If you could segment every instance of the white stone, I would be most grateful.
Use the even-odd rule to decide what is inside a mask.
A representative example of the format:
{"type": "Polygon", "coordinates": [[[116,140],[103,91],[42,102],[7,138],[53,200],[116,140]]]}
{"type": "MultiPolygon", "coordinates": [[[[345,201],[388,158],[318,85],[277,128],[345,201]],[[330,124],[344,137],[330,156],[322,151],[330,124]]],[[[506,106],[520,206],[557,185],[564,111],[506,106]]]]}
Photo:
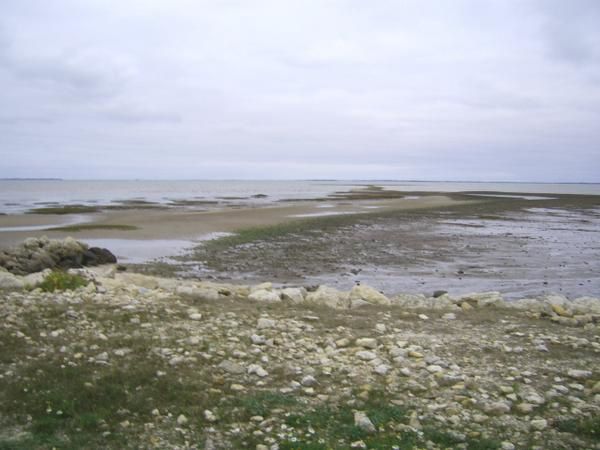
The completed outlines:
{"type": "Polygon", "coordinates": [[[255,334],[254,334],[250,336],[251,342],[256,345],[264,345],[266,342],[266,338],[263,336],[255,334]]]}
{"type": "Polygon", "coordinates": [[[575,379],[582,380],[590,378],[592,376],[592,372],[588,370],[584,370],[570,369],[567,373],[568,376],[575,379]]]}
{"type": "Polygon", "coordinates": [[[269,373],[265,370],[259,365],[255,364],[252,364],[247,367],[247,373],[250,374],[254,374],[261,378],[265,378],[269,373]]]}
{"type": "Polygon", "coordinates": [[[353,306],[355,301],[360,301],[365,302],[370,304],[381,305],[391,305],[391,300],[375,289],[367,285],[362,284],[353,287],[350,293],[349,299],[353,306]]]}
{"type": "Polygon", "coordinates": [[[356,345],[367,349],[376,349],[377,347],[377,340],[373,338],[360,338],[356,340],[356,345]]]}
{"type": "Polygon", "coordinates": [[[370,351],[365,351],[358,351],[356,354],[356,356],[360,359],[364,361],[369,361],[374,359],[378,356],[376,354],[370,351]]]}
{"type": "Polygon", "coordinates": [[[244,373],[245,369],[239,364],[233,361],[229,360],[223,360],[217,367],[222,370],[228,373],[235,374],[240,374],[244,373]]]}
{"type": "Polygon", "coordinates": [[[381,365],[377,365],[374,369],[374,372],[380,375],[385,375],[389,372],[390,368],[391,367],[385,364],[379,364],[381,365]]]}
{"type": "Polygon", "coordinates": [[[251,287],[251,292],[257,291],[260,290],[265,290],[269,291],[272,290],[273,286],[271,282],[265,282],[251,287]]]}
{"type": "Polygon", "coordinates": [[[426,370],[431,373],[438,373],[443,371],[443,369],[441,366],[437,365],[433,364],[435,365],[431,365],[427,366],[426,370]]]}
{"type": "Polygon", "coordinates": [[[182,414],[177,417],[177,424],[181,426],[186,425],[188,422],[188,420],[185,415],[182,414]]]}
{"type": "Polygon", "coordinates": [[[306,375],[308,376],[303,377],[301,381],[301,384],[304,386],[308,387],[313,386],[317,384],[317,380],[312,376],[310,375],[306,375]]]}
{"type": "Polygon", "coordinates": [[[257,322],[257,329],[263,329],[274,328],[276,325],[276,321],[272,319],[264,318],[259,318],[257,322]]]}
{"type": "Polygon", "coordinates": [[[22,289],[25,285],[21,278],[16,276],[2,268],[0,268],[0,289],[10,290],[17,289],[22,289]]]}
{"type": "Polygon", "coordinates": [[[252,301],[268,303],[274,303],[281,302],[281,298],[279,294],[270,290],[260,289],[252,292],[248,295],[248,299],[252,301]]]}
{"type": "Polygon", "coordinates": [[[332,308],[341,309],[348,309],[350,305],[349,301],[348,294],[327,286],[322,285],[314,292],[309,292],[306,296],[305,302],[311,304],[327,306],[332,308]]]}
{"type": "Polygon", "coordinates": [[[492,415],[498,415],[506,414],[510,412],[510,405],[502,401],[498,401],[485,405],[484,410],[487,414],[492,415]]]}
{"type": "Polygon", "coordinates": [[[387,330],[387,328],[385,324],[379,323],[375,325],[375,331],[381,334],[384,334],[387,330]]]}
{"type": "Polygon", "coordinates": [[[286,288],[281,291],[281,296],[283,300],[294,304],[298,304],[303,303],[305,299],[306,291],[304,288],[286,288]]]}
{"type": "Polygon", "coordinates": [[[214,301],[219,300],[219,293],[217,289],[210,287],[198,287],[185,285],[181,285],[176,288],[175,292],[179,295],[186,296],[203,300],[214,301]]]}
{"type": "Polygon", "coordinates": [[[213,423],[217,421],[218,420],[214,413],[212,411],[208,410],[204,410],[203,414],[207,422],[213,423]]]}
{"type": "Polygon", "coordinates": [[[531,428],[537,431],[541,431],[547,428],[548,422],[547,424],[547,420],[543,419],[535,419],[530,421],[531,428]]]}
{"type": "Polygon", "coordinates": [[[359,428],[368,433],[375,433],[376,429],[374,425],[367,415],[361,411],[356,411],[354,414],[354,424],[359,428]]]}

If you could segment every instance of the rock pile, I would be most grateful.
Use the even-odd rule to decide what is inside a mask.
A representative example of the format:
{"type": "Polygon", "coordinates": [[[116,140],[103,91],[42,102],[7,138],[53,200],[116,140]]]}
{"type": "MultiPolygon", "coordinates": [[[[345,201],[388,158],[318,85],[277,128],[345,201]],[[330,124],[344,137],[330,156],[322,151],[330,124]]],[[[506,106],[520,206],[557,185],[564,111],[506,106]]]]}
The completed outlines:
{"type": "Polygon", "coordinates": [[[117,262],[116,258],[109,250],[96,247],[91,247],[70,237],[63,240],[55,240],[42,237],[40,238],[28,238],[20,245],[7,250],[0,251],[0,267],[16,275],[22,275],[39,272],[45,269],[62,268],[60,269],[76,268],[117,262]]]}
{"type": "MultiPolygon", "coordinates": [[[[61,377],[45,380],[52,374],[70,373],[66,391],[102,402],[102,393],[111,391],[113,404],[106,405],[97,421],[76,432],[98,441],[87,447],[110,448],[128,447],[217,449],[356,448],[489,448],[493,449],[598,448],[597,432],[600,421],[600,324],[597,320],[598,299],[567,300],[557,296],[517,302],[513,307],[496,293],[474,294],[453,298],[444,293],[437,298],[409,295],[388,297],[365,285],[346,293],[326,286],[309,292],[303,288],[277,288],[267,283],[251,287],[152,277],[116,271],[114,266],[75,270],[92,281],[78,291],[45,293],[38,290],[1,292],[0,337],[6,345],[0,363],[4,428],[31,434],[43,424],[57,424],[56,436],[76,431],[76,415],[63,414],[62,404],[53,404],[61,377]]],[[[77,414],[83,414],[96,405],[81,402],[77,414]]]]}

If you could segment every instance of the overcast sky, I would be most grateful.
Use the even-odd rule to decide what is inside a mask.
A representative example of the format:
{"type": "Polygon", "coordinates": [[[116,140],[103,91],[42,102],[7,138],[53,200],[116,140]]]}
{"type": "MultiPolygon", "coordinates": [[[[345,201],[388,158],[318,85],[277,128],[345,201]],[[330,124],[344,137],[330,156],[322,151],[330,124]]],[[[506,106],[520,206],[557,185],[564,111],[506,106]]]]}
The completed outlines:
{"type": "Polygon", "coordinates": [[[127,178],[253,178],[257,179],[324,178],[541,181],[600,181],[600,1],[596,0],[414,0],[256,0],[0,0],[0,177],[127,178]]]}

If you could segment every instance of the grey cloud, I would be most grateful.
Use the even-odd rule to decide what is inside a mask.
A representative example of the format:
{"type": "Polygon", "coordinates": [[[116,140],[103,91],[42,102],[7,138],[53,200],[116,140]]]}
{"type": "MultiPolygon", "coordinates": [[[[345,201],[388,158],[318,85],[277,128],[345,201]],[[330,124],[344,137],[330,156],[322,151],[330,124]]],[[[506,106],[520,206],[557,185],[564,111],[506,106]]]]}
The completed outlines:
{"type": "Polygon", "coordinates": [[[544,33],[549,54],[554,57],[577,65],[600,62],[600,16],[600,2],[593,0],[575,0],[566,2],[559,0],[544,0],[537,3],[540,12],[543,20],[542,29],[544,33]]]}
{"type": "Polygon", "coordinates": [[[181,114],[162,111],[145,107],[135,107],[124,105],[119,105],[97,110],[97,116],[111,121],[122,122],[128,124],[140,124],[144,123],[155,124],[163,123],[168,124],[177,124],[182,122],[181,114]]]}
{"type": "Polygon", "coordinates": [[[61,92],[67,95],[77,95],[85,98],[113,96],[121,90],[128,77],[127,69],[118,65],[104,57],[90,52],[71,53],[65,51],[49,56],[20,56],[18,50],[12,49],[3,57],[2,66],[16,77],[22,83],[27,84],[36,83],[41,87],[57,93],[61,92]]]}
{"type": "Polygon", "coordinates": [[[0,5],[0,88],[2,140],[0,176],[69,176],[74,173],[97,177],[234,177],[274,178],[351,177],[473,179],[559,179],[563,169],[574,181],[599,177],[588,169],[600,165],[598,118],[600,91],[597,75],[597,2],[546,0],[458,0],[450,2],[330,0],[309,0],[300,3],[271,0],[214,2],[189,0],[105,0],[40,2],[31,0],[8,0],[0,5]]]}

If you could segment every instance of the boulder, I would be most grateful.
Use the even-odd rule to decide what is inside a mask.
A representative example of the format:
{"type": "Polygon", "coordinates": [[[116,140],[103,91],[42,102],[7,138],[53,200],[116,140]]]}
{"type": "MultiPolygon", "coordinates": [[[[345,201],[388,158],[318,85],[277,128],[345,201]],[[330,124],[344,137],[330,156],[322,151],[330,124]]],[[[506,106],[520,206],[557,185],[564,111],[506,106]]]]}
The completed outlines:
{"type": "Polygon", "coordinates": [[[579,314],[600,314],[600,298],[588,297],[580,297],[573,300],[569,305],[572,309],[574,311],[579,314]]]}
{"type": "Polygon", "coordinates": [[[472,306],[482,307],[489,306],[503,307],[506,304],[500,292],[493,291],[491,292],[473,293],[461,296],[457,303],[469,302],[472,306]]]}
{"type": "Polygon", "coordinates": [[[275,292],[264,289],[260,289],[251,292],[248,296],[248,300],[260,302],[272,303],[281,302],[281,298],[279,294],[275,292]]]}
{"type": "Polygon", "coordinates": [[[367,285],[358,285],[353,287],[350,293],[350,301],[353,307],[356,301],[358,301],[367,302],[365,303],[380,305],[391,305],[391,300],[375,289],[367,285]]]}
{"type": "Polygon", "coordinates": [[[22,279],[25,286],[35,286],[43,282],[46,277],[51,273],[51,269],[49,269],[42,270],[44,271],[29,274],[23,277],[22,279]]]}
{"type": "Polygon", "coordinates": [[[305,300],[308,303],[316,305],[320,305],[338,309],[348,309],[350,305],[348,294],[333,288],[325,285],[320,285],[316,291],[308,293],[305,300]]]}
{"type": "Polygon", "coordinates": [[[117,262],[116,256],[106,248],[91,247],[86,251],[84,252],[82,264],[85,266],[89,266],[107,264],[113,264],[117,262]]]}
{"type": "Polygon", "coordinates": [[[21,278],[18,277],[7,271],[6,269],[0,268],[0,290],[8,290],[21,289],[24,287],[24,283],[21,278]]]}
{"type": "Polygon", "coordinates": [[[189,297],[200,300],[205,300],[214,301],[219,300],[220,297],[217,289],[210,287],[201,287],[186,285],[181,285],[176,288],[175,291],[176,294],[189,297]]]}
{"type": "Polygon", "coordinates": [[[303,288],[286,288],[281,291],[282,300],[295,304],[299,304],[304,302],[306,294],[306,290],[303,288]]]}

